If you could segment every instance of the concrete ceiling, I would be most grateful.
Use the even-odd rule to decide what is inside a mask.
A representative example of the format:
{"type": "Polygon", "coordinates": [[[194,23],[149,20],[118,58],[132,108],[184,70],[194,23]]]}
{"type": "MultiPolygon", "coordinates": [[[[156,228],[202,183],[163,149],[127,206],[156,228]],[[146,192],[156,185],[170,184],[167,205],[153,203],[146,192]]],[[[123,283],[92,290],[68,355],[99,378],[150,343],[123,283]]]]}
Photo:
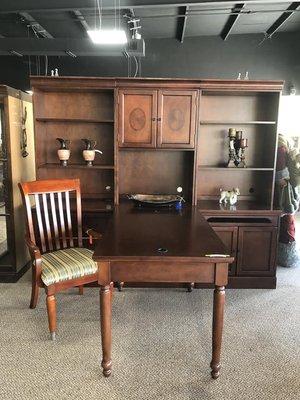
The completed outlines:
{"type": "MultiPolygon", "coordinates": [[[[160,38],[172,38],[184,43],[184,38],[202,36],[219,36],[224,40],[230,40],[231,35],[260,33],[266,37],[270,37],[281,32],[300,31],[300,2],[257,0],[240,2],[208,0],[197,1],[153,0],[118,0],[112,1],[102,0],[103,16],[103,27],[114,27],[115,21],[114,3],[121,7],[117,11],[117,21],[120,15],[121,25],[128,29],[127,19],[123,15],[131,13],[140,19],[141,31],[143,39],[160,38]]],[[[24,54],[63,55],[66,50],[77,51],[82,55],[95,52],[89,42],[86,32],[88,27],[94,28],[95,22],[95,0],[0,0],[0,55],[13,54],[11,50],[24,54]]],[[[107,52],[114,53],[117,49],[106,49],[107,52]]]]}

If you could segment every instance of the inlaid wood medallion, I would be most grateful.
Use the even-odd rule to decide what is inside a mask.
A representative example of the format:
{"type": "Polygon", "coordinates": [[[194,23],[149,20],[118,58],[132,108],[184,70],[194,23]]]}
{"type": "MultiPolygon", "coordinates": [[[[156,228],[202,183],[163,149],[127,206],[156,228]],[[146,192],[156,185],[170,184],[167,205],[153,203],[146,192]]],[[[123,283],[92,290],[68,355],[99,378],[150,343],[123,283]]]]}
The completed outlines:
{"type": "Polygon", "coordinates": [[[129,116],[129,123],[131,128],[136,131],[142,130],[145,126],[146,122],[146,116],[144,111],[140,108],[134,108],[131,112],[129,116]]]}
{"type": "Polygon", "coordinates": [[[172,109],[171,109],[168,115],[168,124],[171,130],[174,131],[178,131],[182,129],[184,125],[185,121],[185,117],[183,112],[179,109],[174,108],[172,109]]]}

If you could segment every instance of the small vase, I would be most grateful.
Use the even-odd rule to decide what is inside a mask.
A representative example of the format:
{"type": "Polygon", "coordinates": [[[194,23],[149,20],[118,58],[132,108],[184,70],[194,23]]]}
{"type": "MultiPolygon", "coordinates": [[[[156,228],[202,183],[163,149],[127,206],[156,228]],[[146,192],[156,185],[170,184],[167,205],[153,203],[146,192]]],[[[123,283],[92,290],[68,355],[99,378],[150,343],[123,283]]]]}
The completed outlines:
{"type": "Polygon", "coordinates": [[[86,164],[88,167],[93,166],[93,160],[94,162],[96,152],[97,152],[101,154],[103,153],[99,150],[98,150],[92,149],[94,150],[83,150],[83,157],[86,162],[86,164]]]}
{"type": "Polygon", "coordinates": [[[81,139],[85,144],[85,150],[83,150],[83,157],[86,162],[86,165],[89,167],[93,166],[93,162],[95,158],[95,153],[103,154],[102,151],[95,149],[96,143],[96,141],[88,139],[81,139]]]}
{"type": "Polygon", "coordinates": [[[57,151],[58,157],[60,161],[60,164],[65,167],[67,166],[68,161],[70,157],[70,150],[68,149],[60,149],[58,150],[57,151]]]}
{"type": "Polygon", "coordinates": [[[70,141],[62,138],[56,138],[56,139],[60,144],[60,148],[57,152],[59,160],[60,160],[60,164],[65,167],[67,166],[67,163],[70,157],[70,148],[69,150],[70,141]]]}

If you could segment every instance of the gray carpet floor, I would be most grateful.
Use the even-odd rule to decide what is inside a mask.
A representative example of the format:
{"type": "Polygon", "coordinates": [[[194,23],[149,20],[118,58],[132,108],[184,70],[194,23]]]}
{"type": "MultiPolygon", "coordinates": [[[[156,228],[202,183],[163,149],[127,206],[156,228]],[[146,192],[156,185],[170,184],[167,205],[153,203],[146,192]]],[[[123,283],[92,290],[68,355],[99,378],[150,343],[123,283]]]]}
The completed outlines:
{"type": "Polygon", "coordinates": [[[1,340],[0,371],[0,400],[57,399],[150,399],[192,400],[197,399],[230,399],[291,400],[300,398],[300,268],[288,269],[280,268],[278,272],[278,288],[274,290],[227,290],[227,296],[221,377],[216,381],[210,380],[209,369],[211,342],[211,316],[212,290],[198,290],[188,293],[181,289],[125,289],[122,293],[115,292],[113,308],[113,375],[107,379],[102,376],[100,366],[100,339],[98,290],[93,288],[85,290],[84,296],[78,296],[76,289],[58,295],[58,338],[56,342],[49,342],[44,292],[42,293],[37,309],[32,311],[28,307],[30,292],[30,274],[26,274],[17,284],[0,284],[0,336],[1,340]]]}

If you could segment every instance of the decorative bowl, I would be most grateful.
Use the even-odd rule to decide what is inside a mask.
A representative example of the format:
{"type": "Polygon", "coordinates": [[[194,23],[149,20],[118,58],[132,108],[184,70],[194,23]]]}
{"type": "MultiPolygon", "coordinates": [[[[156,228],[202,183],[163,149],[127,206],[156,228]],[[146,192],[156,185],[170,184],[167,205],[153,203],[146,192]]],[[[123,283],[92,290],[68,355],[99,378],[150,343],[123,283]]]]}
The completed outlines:
{"type": "Polygon", "coordinates": [[[179,202],[184,202],[184,198],[182,196],[176,195],[172,195],[150,194],[130,194],[132,195],[128,195],[128,198],[133,201],[136,205],[140,206],[153,207],[170,207],[174,205],[179,202]]]}

